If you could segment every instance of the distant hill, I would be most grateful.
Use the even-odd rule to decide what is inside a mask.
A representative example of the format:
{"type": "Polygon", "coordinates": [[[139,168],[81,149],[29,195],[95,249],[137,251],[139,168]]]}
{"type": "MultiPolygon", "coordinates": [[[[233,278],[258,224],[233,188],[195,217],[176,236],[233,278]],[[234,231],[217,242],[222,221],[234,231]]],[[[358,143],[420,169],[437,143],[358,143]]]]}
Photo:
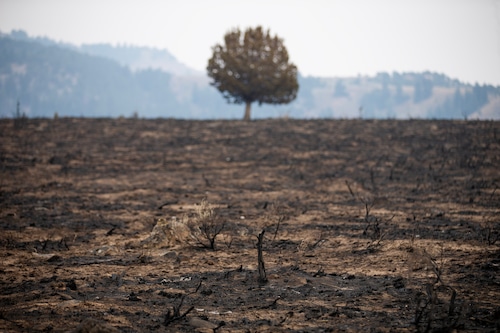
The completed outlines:
{"type": "MultiPolygon", "coordinates": [[[[113,46],[105,44],[84,45],[80,47],[42,37],[32,38],[22,31],[14,31],[9,34],[0,34],[0,117],[11,117],[15,115],[18,100],[22,112],[31,117],[52,117],[56,112],[60,116],[114,117],[118,116],[167,117],[190,119],[239,118],[243,116],[243,105],[227,104],[218,91],[209,85],[209,77],[182,64],[166,50],[132,46],[113,46]]],[[[293,103],[281,106],[264,105],[253,109],[253,118],[278,117],[311,118],[443,118],[454,119],[473,118],[500,119],[500,88],[489,85],[470,85],[449,78],[442,74],[426,72],[422,73],[380,73],[373,77],[321,78],[299,76],[299,96],[293,103]]]]}
{"type": "Polygon", "coordinates": [[[124,46],[112,46],[108,44],[85,44],[80,47],[80,50],[91,55],[105,57],[116,61],[134,71],[149,69],[158,69],[177,76],[199,76],[204,74],[192,69],[181,63],[170,53],[166,50],[162,50],[146,47],[124,46]]]}
{"type": "Polygon", "coordinates": [[[85,44],[79,47],[75,45],[55,41],[45,37],[29,37],[26,32],[20,30],[15,30],[8,34],[3,34],[3,37],[9,37],[14,40],[30,42],[35,42],[47,46],[57,46],[70,49],[75,51],[79,51],[90,55],[102,57],[117,61],[120,64],[129,68],[134,71],[146,69],[158,69],[176,75],[203,75],[200,72],[190,68],[180,62],[167,50],[161,50],[147,47],[143,47],[123,45],[114,46],[109,44],[85,44]]]}
{"type": "Polygon", "coordinates": [[[443,118],[452,119],[477,118],[500,119],[500,88],[489,85],[475,85],[465,84],[441,74],[428,72],[418,73],[396,73],[380,73],[373,77],[341,78],[324,79],[323,84],[311,89],[314,96],[314,103],[311,116],[318,117],[332,116],[337,117],[352,117],[352,111],[357,109],[360,117],[373,118],[443,118]]]}
{"type": "Polygon", "coordinates": [[[21,111],[31,117],[52,117],[56,112],[62,116],[88,116],[93,117],[129,115],[142,108],[150,110],[152,116],[176,116],[172,113],[168,114],[168,110],[178,110],[179,106],[175,98],[168,89],[162,89],[160,97],[154,91],[140,86],[144,81],[149,83],[154,79],[160,84],[165,86],[171,78],[169,74],[159,72],[159,78],[151,71],[144,71],[134,74],[127,68],[111,60],[91,56],[56,46],[47,46],[32,42],[19,41],[6,38],[0,38],[0,74],[2,78],[0,92],[0,116],[5,117],[12,116],[16,102],[20,101],[21,111]],[[150,108],[149,104],[162,104],[161,108],[150,108]]]}

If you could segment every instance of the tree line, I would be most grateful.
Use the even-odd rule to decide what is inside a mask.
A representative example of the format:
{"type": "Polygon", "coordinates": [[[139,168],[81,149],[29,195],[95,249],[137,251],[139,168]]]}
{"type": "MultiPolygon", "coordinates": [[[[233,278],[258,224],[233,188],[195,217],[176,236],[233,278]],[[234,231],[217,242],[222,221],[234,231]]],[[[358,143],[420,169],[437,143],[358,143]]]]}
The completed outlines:
{"type": "MultiPolygon", "coordinates": [[[[118,49],[107,57],[88,55],[66,45],[60,45],[47,39],[14,38],[2,36],[0,40],[0,117],[15,117],[17,101],[20,101],[22,113],[30,117],[51,117],[56,113],[61,116],[112,117],[138,115],[142,117],[160,117],[210,119],[219,118],[240,118],[243,110],[238,105],[228,104],[217,85],[210,86],[209,81],[216,82],[210,75],[210,66],[207,64],[207,76],[199,78],[198,83],[184,82],[184,86],[178,86],[179,78],[167,72],[152,69],[133,71],[123,64],[124,57],[119,61],[111,57],[119,57],[118,49]]],[[[287,116],[299,118],[304,117],[336,117],[336,101],[350,101],[349,117],[363,116],[368,118],[396,117],[402,106],[414,106],[424,109],[426,117],[439,118],[464,118],[475,112],[488,103],[492,97],[500,95],[500,88],[489,85],[475,85],[465,84],[441,74],[428,72],[418,73],[380,73],[373,77],[333,78],[303,77],[294,65],[288,62],[288,54],[282,53],[282,69],[290,68],[292,75],[282,83],[283,99],[275,99],[276,105],[266,105],[271,99],[245,98],[260,105],[251,112],[255,118],[287,116]],[[450,91],[446,98],[438,103],[433,102],[438,87],[450,91]],[[280,101],[292,103],[280,105],[280,101]]],[[[286,51],[279,38],[262,29],[259,34],[280,46],[280,52],[286,51]]],[[[246,34],[241,31],[237,40],[244,42],[246,34]]],[[[278,57],[273,55],[266,58],[277,61],[278,57]]],[[[217,44],[222,52],[225,44],[217,44]]],[[[241,71],[238,75],[250,75],[241,71]]]]}

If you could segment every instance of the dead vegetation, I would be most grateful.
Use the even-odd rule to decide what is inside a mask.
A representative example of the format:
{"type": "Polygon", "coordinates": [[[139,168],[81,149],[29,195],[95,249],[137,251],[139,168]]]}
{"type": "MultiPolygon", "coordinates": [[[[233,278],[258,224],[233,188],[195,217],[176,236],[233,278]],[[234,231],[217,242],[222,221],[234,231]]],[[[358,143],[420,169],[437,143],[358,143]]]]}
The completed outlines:
{"type": "Polygon", "coordinates": [[[219,215],[218,208],[210,205],[206,199],[203,199],[200,204],[196,208],[196,215],[187,223],[193,236],[197,243],[203,247],[215,250],[216,239],[221,233],[224,230],[226,223],[223,218],[219,215]]]}
{"type": "Polygon", "coordinates": [[[431,256],[425,249],[416,246],[409,249],[409,256],[408,263],[412,271],[424,270],[431,273],[426,280],[424,280],[417,290],[415,290],[414,300],[415,313],[414,324],[418,332],[451,332],[452,330],[460,328],[460,321],[464,319],[464,314],[461,303],[457,296],[457,291],[450,285],[445,282],[444,271],[444,249],[441,247],[441,256],[439,260],[431,256]]]}
{"type": "Polygon", "coordinates": [[[28,119],[19,127],[12,121],[0,121],[0,265],[0,331],[62,331],[101,326],[126,332],[258,332],[388,331],[407,332],[498,331],[500,323],[499,177],[500,153],[499,122],[387,121],[354,120],[328,121],[269,120],[252,122],[115,119],[28,119]]]}

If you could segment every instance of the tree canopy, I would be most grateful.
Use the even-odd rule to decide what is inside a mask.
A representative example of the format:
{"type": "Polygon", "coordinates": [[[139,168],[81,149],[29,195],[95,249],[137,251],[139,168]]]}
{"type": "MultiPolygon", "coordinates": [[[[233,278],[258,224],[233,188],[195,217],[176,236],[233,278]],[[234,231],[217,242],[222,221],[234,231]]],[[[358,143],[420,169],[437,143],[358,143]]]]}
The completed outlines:
{"type": "Polygon", "coordinates": [[[256,29],[249,28],[243,33],[238,29],[230,30],[224,37],[224,45],[217,44],[212,48],[213,56],[209,59],[207,69],[209,77],[213,80],[211,84],[219,90],[229,103],[246,104],[244,119],[249,121],[252,102],[272,104],[288,104],[296,98],[299,86],[297,79],[297,68],[294,64],[289,62],[289,56],[282,39],[277,36],[271,37],[269,30],[265,31],[259,25],[256,29]]]}

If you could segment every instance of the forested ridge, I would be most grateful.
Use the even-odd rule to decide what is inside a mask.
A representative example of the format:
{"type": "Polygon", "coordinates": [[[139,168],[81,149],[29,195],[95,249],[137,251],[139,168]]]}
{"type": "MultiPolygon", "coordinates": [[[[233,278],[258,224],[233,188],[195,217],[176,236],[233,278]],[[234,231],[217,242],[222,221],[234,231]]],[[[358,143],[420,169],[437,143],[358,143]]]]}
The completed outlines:
{"type": "MultiPolygon", "coordinates": [[[[56,113],[60,116],[109,117],[128,116],[200,119],[240,118],[243,110],[242,105],[227,104],[221,95],[211,86],[205,74],[194,71],[176,60],[168,51],[142,47],[100,44],[77,46],[56,42],[46,38],[30,38],[25,33],[17,31],[0,37],[0,117],[14,117],[18,111],[29,117],[52,117],[56,113]]],[[[356,117],[373,118],[500,118],[497,110],[500,106],[500,87],[464,83],[440,73],[425,72],[419,73],[380,73],[373,77],[365,76],[342,78],[299,77],[299,92],[296,101],[288,105],[256,107],[254,115],[258,118],[288,116],[298,118],[352,118],[356,117]]]]}

